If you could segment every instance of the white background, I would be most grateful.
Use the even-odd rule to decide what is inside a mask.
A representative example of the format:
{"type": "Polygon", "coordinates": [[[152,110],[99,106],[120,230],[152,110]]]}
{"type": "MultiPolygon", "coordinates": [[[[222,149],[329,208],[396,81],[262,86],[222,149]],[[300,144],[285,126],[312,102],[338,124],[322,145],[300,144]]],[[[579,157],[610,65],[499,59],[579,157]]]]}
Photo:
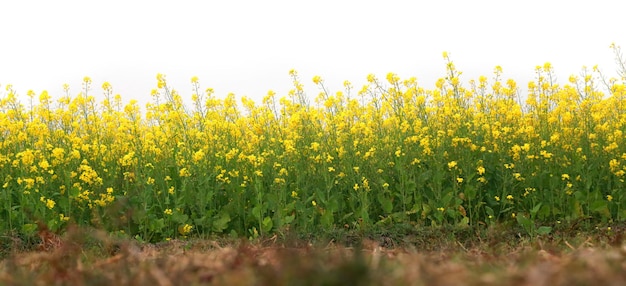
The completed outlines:
{"type": "Polygon", "coordinates": [[[187,99],[192,95],[190,77],[199,76],[202,88],[213,87],[220,98],[230,92],[259,101],[271,89],[283,97],[292,87],[288,73],[291,68],[298,70],[308,96],[313,97],[319,92],[310,79],[319,74],[333,92],[342,89],[343,80],[350,80],[358,91],[370,72],[384,79],[387,72],[395,72],[403,78],[416,76],[421,85],[430,89],[446,69],[441,52],[448,51],[457,68],[463,72],[461,79],[464,83],[481,75],[491,76],[495,65],[503,66],[505,78],[514,78],[522,88],[534,77],[534,67],[548,61],[554,65],[559,82],[566,83],[569,75],[579,73],[582,66],[598,65],[606,75],[615,76],[614,54],[608,46],[613,42],[626,48],[626,5],[618,1],[452,1],[326,1],[282,1],[278,0],[226,1],[3,1],[0,6],[0,95],[6,94],[4,88],[10,83],[23,99],[30,88],[38,94],[45,89],[55,98],[61,96],[63,83],[69,84],[73,95],[79,93],[84,75],[93,79],[92,95],[102,96],[100,85],[107,80],[124,100],[137,99],[142,103],[150,100],[150,91],[156,87],[156,73],[166,74],[168,83],[187,99]]]}

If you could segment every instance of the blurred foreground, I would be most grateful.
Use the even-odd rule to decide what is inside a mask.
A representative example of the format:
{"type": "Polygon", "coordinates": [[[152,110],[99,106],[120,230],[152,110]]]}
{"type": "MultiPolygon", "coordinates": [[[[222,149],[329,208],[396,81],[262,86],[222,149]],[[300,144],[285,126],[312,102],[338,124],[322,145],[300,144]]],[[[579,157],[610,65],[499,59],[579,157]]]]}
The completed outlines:
{"type": "Polygon", "coordinates": [[[195,240],[184,241],[176,240],[158,244],[141,244],[129,239],[115,239],[104,232],[72,229],[61,237],[42,228],[39,232],[40,239],[29,244],[14,237],[10,245],[4,244],[0,266],[0,284],[5,285],[327,285],[591,285],[625,285],[626,278],[626,246],[622,241],[623,227],[609,233],[593,231],[568,235],[528,239],[511,231],[494,229],[478,237],[468,232],[445,233],[446,230],[430,230],[425,233],[396,237],[390,235],[368,236],[349,235],[326,241],[309,242],[301,239],[283,239],[276,236],[257,241],[195,240]]]}

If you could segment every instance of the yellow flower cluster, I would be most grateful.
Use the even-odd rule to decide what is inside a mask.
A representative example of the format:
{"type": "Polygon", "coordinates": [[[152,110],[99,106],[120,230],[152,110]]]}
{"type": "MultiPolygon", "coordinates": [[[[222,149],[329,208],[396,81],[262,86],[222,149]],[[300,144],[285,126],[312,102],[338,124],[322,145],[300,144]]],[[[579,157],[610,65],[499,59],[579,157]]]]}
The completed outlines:
{"type": "MultiPolygon", "coordinates": [[[[319,75],[311,80],[320,92],[311,103],[295,70],[289,72],[294,87],[280,97],[271,90],[259,104],[246,97],[238,101],[233,93],[219,99],[211,89],[201,90],[198,77],[191,78],[193,108],[187,108],[181,95],[159,73],[151,102],[146,104],[144,113],[135,100],[124,104],[108,82],[101,85],[105,100],[96,103],[89,78],[85,77],[80,95],[72,97],[65,85],[65,95],[56,100],[46,92],[40,93],[38,104],[23,105],[10,85],[0,103],[0,177],[8,208],[26,202],[36,203],[29,207],[63,222],[70,217],[90,223],[121,197],[129,201],[130,207],[142,210],[119,220],[152,223],[150,232],[162,225],[162,236],[188,235],[196,224],[198,231],[225,231],[230,227],[239,233],[271,231],[279,223],[321,221],[328,224],[357,225],[394,214],[431,224],[468,220],[472,223],[521,216],[541,203],[535,212],[547,219],[583,217],[588,210],[612,219],[626,219],[626,208],[609,206],[621,200],[626,174],[626,87],[621,80],[608,80],[606,93],[598,90],[598,74],[584,70],[581,77],[573,76],[565,86],[557,83],[551,63],[536,67],[536,80],[528,84],[528,93],[523,95],[514,80],[502,80],[502,67],[495,67],[492,83],[484,75],[466,85],[446,52],[446,73],[431,90],[419,86],[415,78],[403,79],[391,72],[381,81],[374,75],[367,75],[367,84],[356,90],[346,81],[342,91],[330,92],[319,75]]],[[[37,99],[34,92],[27,93],[31,101],[37,99]]]]}

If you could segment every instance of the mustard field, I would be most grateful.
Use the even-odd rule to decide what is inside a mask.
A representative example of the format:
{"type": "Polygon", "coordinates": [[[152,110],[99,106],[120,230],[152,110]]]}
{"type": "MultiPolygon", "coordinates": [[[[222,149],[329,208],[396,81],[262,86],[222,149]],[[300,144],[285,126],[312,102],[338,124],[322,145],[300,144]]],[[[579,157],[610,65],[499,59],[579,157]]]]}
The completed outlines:
{"type": "MultiPolygon", "coordinates": [[[[99,89],[85,76],[81,93],[53,95],[43,92],[18,95],[9,84],[4,86],[0,106],[0,234],[33,236],[42,223],[55,232],[74,224],[95,227],[148,242],[220,234],[251,238],[288,232],[311,233],[341,229],[358,231],[401,224],[417,227],[483,227],[505,222],[518,226],[530,236],[549,234],[556,225],[582,222],[607,228],[626,219],[626,139],[626,93],[624,61],[618,61],[619,78],[607,79],[597,68],[586,69],[562,83],[556,81],[551,64],[536,67],[536,78],[522,89],[519,82],[502,79],[502,68],[496,67],[492,75],[465,81],[447,54],[443,53],[447,71],[432,89],[421,87],[416,78],[403,79],[390,72],[384,79],[369,74],[366,85],[360,88],[345,82],[342,91],[329,91],[319,75],[305,83],[314,86],[306,93],[303,81],[292,69],[293,89],[285,95],[269,92],[260,103],[230,94],[223,98],[201,87],[197,77],[190,79],[194,91],[190,105],[159,73],[151,102],[142,108],[134,101],[125,102],[106,81],[99,89]],[[104,98],[100,103],[93,95],[104,98]]],[[[618,47],[613,46],[618,60],[622,60],[618,47]]]]}

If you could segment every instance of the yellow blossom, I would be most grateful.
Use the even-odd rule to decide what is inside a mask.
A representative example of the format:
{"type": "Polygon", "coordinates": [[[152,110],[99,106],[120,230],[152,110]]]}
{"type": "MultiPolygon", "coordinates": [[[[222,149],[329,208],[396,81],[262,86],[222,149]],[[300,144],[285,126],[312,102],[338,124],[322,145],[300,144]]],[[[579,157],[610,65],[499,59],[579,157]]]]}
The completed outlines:
{"type": "Polygon", "coordinates": [[[479,166],[478,168],[477,166],[477,171],[479,175],[483,175],[485,172],[485,168],[483,166],[479,166]]]}
{"type": "Polygon", "coordinates": [[[448,164],[448,168],[451,169],[456,168],[457,164],[457,162],[455,161],[450,161],[448,164]]]}
{"type": "Polygon", "coordinates": [[[183,168],[179,170],[179,176],[182,177],[190,177],[191,175],[191,174],[188,170],[187,168],[183,168]]]}
{"type": "Polygon", "coordinates": [[[321,80],[322,81],[321,77],[316,75],[316,76],[313,77],[312,81],[316,84],[320,84],[321,80]]]}
{"type": "Polygon", "coordinates": [[[184,236],[190,233],[193,228],[193,226],[188,224],[182,225],[184,226],[179,227],[179,233],[184,236]]]}

